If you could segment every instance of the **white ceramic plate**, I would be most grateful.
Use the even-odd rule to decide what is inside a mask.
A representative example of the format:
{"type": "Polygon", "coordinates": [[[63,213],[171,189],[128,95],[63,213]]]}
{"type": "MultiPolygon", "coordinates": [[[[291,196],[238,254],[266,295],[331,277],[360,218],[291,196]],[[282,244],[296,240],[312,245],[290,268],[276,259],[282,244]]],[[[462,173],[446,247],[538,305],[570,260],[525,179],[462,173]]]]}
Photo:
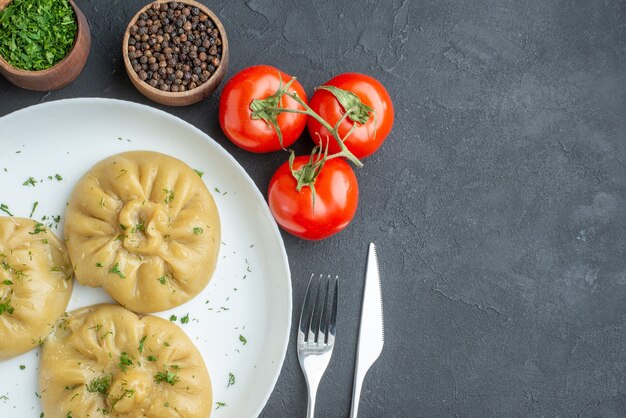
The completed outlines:
{"type": "MultiPolygon", "coordinates": [[[[64,208],[75,182],[96,162],[112,154],[132,150],[153,150],[179,158],[194,168],[204,172],[203,179],[217,202],[222,224],[222,245],[215,275],[205,290],[188,303],[157,315],[167,319],[174,314],[180,319],[176,322],[193,340],[203,355],[213,383],[213,401],[226,404],[218,408],[214,403],[213,417],[251,417],[259,415],[276,383],[286,353],[291,319],[291,287],[289,267],[281,236],[262,196],[242,167],[218,144],[201,131],[169,114],[143,105],[109,99],[72,99],[52,102],[27,108],[0,118],[0,203],[6,204],[15,216],[29,217],[35,201],[39,203],[32,217],[40,221],[44,215],[58,236],[62,236],[64,208]],[[31,176],[38,182],[34,186],[22,184],[31,176]],[[189,323],[181,325],[180,318],[189,313],[189,323]],[[235,376],[235,384],[228,387],[230,372],[235,376]],[[57,226],[52,217],[59,215],[61,219],[57,226]],[[61,182],[54,177],[58,174],[62,177],[61,182]]],[[[39,348],[16,358],[0,362],[0,417],[39,417],[42,408],[38,395],[37,377],[39,348]]],[[[103,290],[79,286],[76,282],[68,310],[111,300],[103,290]]]]}

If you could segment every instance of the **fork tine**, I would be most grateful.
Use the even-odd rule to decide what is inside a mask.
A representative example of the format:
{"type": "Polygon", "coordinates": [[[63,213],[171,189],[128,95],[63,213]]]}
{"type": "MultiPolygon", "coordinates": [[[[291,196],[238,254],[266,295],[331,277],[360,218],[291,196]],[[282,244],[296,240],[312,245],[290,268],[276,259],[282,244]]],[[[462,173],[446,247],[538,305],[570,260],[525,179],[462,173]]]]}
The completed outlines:
{"type": "MultiPolygon", "coordinates": [[[[326,335],[326,340],[327,344],[331,346],[334,344],[336,329],[337,312],[338,298],[338,276],[335,276],[333,289],[332,304],[332,309],[329,322],[328,331],[326,335]]],[[[329,287],[332,285],[329,283],[329,287]]]]}
{"type": "Polygon", "coordinates": [[[302,307],[299,326],[298,337],[298,343],[305,343],[306,335],[309,331],[309,315],[310,307],[312,300],[312,294],[311,287],[313,283],[314,274],[312,274],[309,281],[305,295],[305,300],[302,307]]]}
{"type": "Polygon", "coordinates": [[[317,335],[316,339],[318,343],[326,344],[326,340],[325,336],[326,336],[328,328],[328,321],[330,316],[329,311],[329,302],[330,280],[330,276],[329,274],[325,281],[320,280],[320,289],[322,285],[324,289],[323,300],[323,304],[321,308],[319,326],[317,329],[317,335]]]}
{"type": "Polygon", "coordinates": [[[321,281],[323,275],[321,275],[317,281],[317,289],[315,297],[315,301],[310,311],[310,318],[308,330],[307,343],[311,344],[316,342],[317,330],[319,330],[319,318],[321,318],[320,305],[320,295],[322,286],[321,281]],[[318,324],[313,324],[315,320],[318,324]]]}

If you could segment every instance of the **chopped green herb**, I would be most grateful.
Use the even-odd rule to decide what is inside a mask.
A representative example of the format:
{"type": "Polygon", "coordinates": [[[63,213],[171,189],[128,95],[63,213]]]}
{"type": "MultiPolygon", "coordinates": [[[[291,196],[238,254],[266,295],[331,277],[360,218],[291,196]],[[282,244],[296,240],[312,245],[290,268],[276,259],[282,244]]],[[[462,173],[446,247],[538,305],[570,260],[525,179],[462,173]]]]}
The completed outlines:
{"type": "Polygon", "coordinates": [[[203,229],[199,227],[194,227],[193,230],[194,235],[199,235],[203,233],[203,229]]]}
{"type": "Polygon", "coordinates": [[[189,323],[189,314],[188,312],[185,316],[180,318],[180,322],[183,324],[185,324],[189,323]]]}
{"type": "Polygon", "coordinates": [[[87,387],[87,391],[93,393],[107,394],[108,391],[111,384],[112,379],[112,375],[108,374],[97,378],[92,379],[87,387]]]}
{"type": "Polygon", "coordinates": [[[9,211],[9,207],[5,204],[0,204],[0,211],[1,211],[9,215],[9,216],[13,216],[13,214],[9,211]]]}
{"type": "Polygon", "coordinates": [[[19,365],[20,370],[25,370],[26,366],[24,365],[19,365]]]}
{"type": "Polygon", "coordinates": [[[32,209],[29,216],[31,219],[39,203],[38,201],[34,201],[32,209]]]}
{"type": "Polygon", "coordinates": [[[163,344],[164,346],[169,347],[170,345],[168,341],[165,341],[163,344]]]}
{"type": "Polygon", "coordinates": [[[3,284],[7,285],[11,285],[14,283],[10,280],[7,279],[3,281],[3,284]]]}
{"type": "Polygon", "coordinates": [[[154,376],[154,381],[157,383],[165,382],[168,383],[173,386],[176,383],[181,379],[173,372],[167,371],[165,372],[158,372],[154,376]]]}
{"type": "Polygon", "coordinates": [[[119,269],[119,263],[115,263],[111,268],[109,271],[109,273],[113,273],[118,275],[121,279],[125,279],[126,277],[119,269]]]}
{"type": "Polygon", "coordinates": [[[72,416],[72,412],[70,411],[68,411],[66,417],[67,418],[75,418],[72,416]]]}
{"type": "Polygon", "coordinates": [[[9,314],[13,314],[14,310],[14,309],[11,305],[11,300],[7,298],[7,299],[2,300],[2,303],[0,303],[0,315],[1,315],[5,312],[7,312],[9,314]]]}
{"type": "Polygon", "coordinates": [[[127,228],[128,227],[122,224],[120,224],[120,228],[125,231],[127,228]]]}
{"type": "Polygon", "coordinates": [[[55,176],[54,176],[57,181],[62,181],[63,179],[59,174],[55,174],[55,176]]]}
{"type": "Polygon", "coordinates": [[[202,178],[202,177],[204,173],[205,172],[195,169],[194,170],[199,177],[202,178]]]}
{"type": "Polygon", "coordinates": [[[120,361],[118,365],[119,367],[122,371],[126,371],[128,367],[133,365],[132,361],[129,354],[126,352],[121,352],[119,359],[120,361]]]}
{"type": "Polygon", "coordinates": [[[166,283],[166,276],[164,275],[165,276],[161,276],[158,280],[162,285],[165,285],[166,283]]]}
{"type": "Polygon", "coordinates": [[[221,193],[219,189],[216,187],[214,189],[219,195],[221,193]]]}
{"type": "Polygon", "coordinates": [[[96,265],[96,267],[101,268],[103,267],[103,263],[99,262],[97,262],[96,265]]]}
{"type": "Polygon", "coordinates": [[[46,233],[45,225],[43,223],[37,222],[36,222],[34,226],[34,228],[33,232],[29,232],[29,234],[34,235],[38,234],[42,232],[46,233]]]}
{"type": "Polygon", "coordinates": [[[235,384],[235,377],[233,373],[229,373],[229,377],[228,381],[227,388],[235,384]]]}
{"type": "Polygon", "coordinates": [[[126,235],[121,235],[123,234],[119,235],[118,235],[115,240],[116,241],[123,241],[124,239],[125,237],[126,239],[126,235]]]}
{"type": "Polygon", "coordinates": [[[70,51],[74,43],[78,27],[74,10],[67,0],[39,0],[35,3],[31,0],[13,0],[0,14],[0,24],[3,33],[0,39],[0,55],[13,66],[22,70],[37,71],[49,68],[62,60],[70,51]]]}
{"type": "Polygon", "coordinates": [[[144,348],[144,344],[147,337],[148,336],[143,336],[140,341],[138,349],[139,353],[142,353],[144,348]]]}
{"type": "Polygon", "coordinates": [[[155,362],[157,359],[158,358],[153,355],[151,355],[147,357],[148,361],[155,362]]]}
{"type": "Polygon", "coordinates": [[[165,189],[161,189],[166,193],[164,201],[166,205],[171,203],[174,199],[174,192],[171,190],[165,189]]]}
{"type": "Polygon", "coordinates": [[[175,322],[177,320],[177,316],[175,315],[171,315],[169,319],[170,321],[175,322]]]}
{"type": "Polygon", "coordinates": [[[239,339],[243,344],[244,345],[248,344],[247,343],[247,339],[242,335],[241,336],[240,334],[239,339]]]}
{"type": "Polygon", "coordinates": [[[33,177],[29,177],[29,178],[21,184],[24,186],[36,186],[36,181],[33,177]]]}
{"type": "Polygon", "coordinates": [[[216,408],[214,409],[219,409],[219,408],[227,406],[227,404],[223,402],[218,401],[217,403],[216,401],[216,408]]]}

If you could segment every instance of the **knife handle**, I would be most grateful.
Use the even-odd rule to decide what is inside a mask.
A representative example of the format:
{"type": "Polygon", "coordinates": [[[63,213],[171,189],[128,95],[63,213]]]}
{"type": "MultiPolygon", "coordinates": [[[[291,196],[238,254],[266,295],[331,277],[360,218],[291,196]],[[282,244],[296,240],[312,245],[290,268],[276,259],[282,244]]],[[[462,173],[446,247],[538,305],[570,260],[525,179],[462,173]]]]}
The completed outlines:
{"type": "Polygon", "coordinates": [[[363,381],[366,374],[358,371],[358,365],[355,371],[355,376],[353,385],[353,389],[351,409],[350,418],[357,418],[361,392],[362,388],[363,381]]]}

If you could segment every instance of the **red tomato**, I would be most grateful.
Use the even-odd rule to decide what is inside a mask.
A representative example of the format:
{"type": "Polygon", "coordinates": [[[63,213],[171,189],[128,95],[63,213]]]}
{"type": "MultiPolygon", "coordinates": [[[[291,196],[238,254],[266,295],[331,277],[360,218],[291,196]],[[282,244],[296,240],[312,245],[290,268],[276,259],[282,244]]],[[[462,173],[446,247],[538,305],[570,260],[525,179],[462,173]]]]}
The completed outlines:
{"type": "MultiPolygon", "coordinates": [[[[318,240],[326,238],[342,230],[350,223],[354,216],[358,205],[358,183],[354,172],[348,163],[342,159],[338,158],[327,161],[315,181],[315,204],[312,203],[312,191],[310,187],[304,186],[299,193],[296,189],[297,181],[292,175],[288,161],[280,166],[271,179],[268,194],[268,202],[273,215],[279,225],[288,232],[298,237],[310,240],[318,240]]],[[[309,160],[309,156],[300,156],[295,159],[293,166],[295,170],[299,169],[309,160]]]]}
{"type": "MultiPolygon", "coordinates": [[[[353,132],[344,142],[348,149],[358,158],[366,157],[374,153],[382,144],[390,133],[394,120],[394,110],[390,96],[382,84],[372,77],[357,73],[347,73],[336,76],[324,84],[330,85],[356,94],[364,104],[371,106],[375,112],[376,125],[374,125],[374,117],[370,117],[364,125],[357,126],[353,132]]],[[[345,111],[333,94],[325,90],[318,89],[312,96],[309,106],[333,127],[341,118],[345,111]]],[[[324,145],[329,137],[329,153],[339,152],[340,148],[328,130],[313,118],[308,118],[308,130],[312,138],[316,143],[321,144],[320,135],[324,145]]],[[[343,139],[354,123],[348,117],[339,127],[339,134],[343,139]]]]}
{"type": "MultiPolygon", "coordinates": [[[[244,69],[231,78],[225,86],[220,99],[219,112],[219,120],[222,130],[230,140],[238,146],[246,150],[257,153],[277,151],[281,149],[280,142],[273,126],[260,119],[251,119],[250,103],[255,99],[264,99],[276,93],[280,86],[281,78],[283,86],[291,80],[291,76],[273,67],[265,65],[259,65],[244,69]]],[[[282,133],[284,147],[288,147],[296,141],[303,131],[306,124],[306,115],[290,113],[278,114],[277,121],[282,133]]],[[[285,108],[305,110],[304,108],[291,98],[283,96],[281,100],[281,106],[285,108]]],[[[307,99],[305,91],[298,81],[294,81],[288,92],[295,92],[305,103],[307,99]]]]}

